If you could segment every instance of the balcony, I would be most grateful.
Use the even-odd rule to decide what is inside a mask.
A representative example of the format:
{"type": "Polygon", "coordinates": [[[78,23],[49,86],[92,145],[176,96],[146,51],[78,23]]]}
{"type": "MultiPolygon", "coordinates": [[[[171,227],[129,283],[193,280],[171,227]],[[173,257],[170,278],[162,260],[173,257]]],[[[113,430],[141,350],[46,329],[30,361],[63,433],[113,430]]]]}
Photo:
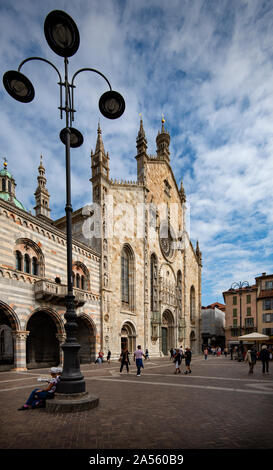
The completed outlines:
{"type": "MultiPolygon", "coordinates": [[[[67,294],[67,285],[58,284],[54,282],[46,280],[40,280],[35,282],[34,289],[35,299],[39,301],[44,301],[51,302],[55,304],[65,305],[65,297],[67,294]]],[[[79,289],[74,288],[73,291],[75,298],[75,306],[78,307],[82,306],[86,301],[85,297],[85,293],[79,289]]]]}

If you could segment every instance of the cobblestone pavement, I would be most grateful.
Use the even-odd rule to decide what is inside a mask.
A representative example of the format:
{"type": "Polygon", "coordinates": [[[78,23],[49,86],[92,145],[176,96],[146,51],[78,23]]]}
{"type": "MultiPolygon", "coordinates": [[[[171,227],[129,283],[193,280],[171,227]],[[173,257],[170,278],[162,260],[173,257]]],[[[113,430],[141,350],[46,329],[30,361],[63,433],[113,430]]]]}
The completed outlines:
{"type": "Polygon", "coordinates": [[[34,370],[23,373],[13,372],[0,372],[0,449],[214,449],[273,449],[273,362],[270,363],[270,373],[263,376],[261,363],[257,363],[253,376],[248,376],[248,365],[223,357],[209,357],[206,362],[202,356],[194,356],[192,363],[192,375],[174,375],[174,364],[167,358],[159,358],[146,361],[140,377],[136,377],[135,363],[131,364],[129,375],[125,370],[119,375],[119,363],[82,365],[81,370],[84,375],[87,389],[91,394],[99,397],[99,407],[87,411],[51,414],[44,409],[24,411],[17,411],[33,388],[37,388],[37,378],[49,370],[34,370]]]}

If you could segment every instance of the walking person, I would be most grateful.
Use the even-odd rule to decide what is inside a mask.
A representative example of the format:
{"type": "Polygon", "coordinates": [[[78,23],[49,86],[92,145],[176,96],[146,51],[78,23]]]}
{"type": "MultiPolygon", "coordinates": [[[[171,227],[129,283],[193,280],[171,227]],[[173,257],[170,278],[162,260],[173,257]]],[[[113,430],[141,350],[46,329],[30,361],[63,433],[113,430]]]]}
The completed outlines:
{"type": "Polygon", "coordinates": [[[173,358],[174,350],[172,347],[170,350],[170,360],[174,359],[173,358]]]}
{"type": "Polygon", "coordinates": [[[107,363],[110,364],[111,355],[111,351],[109,350],[108,349],[107,359],[107,363]]]}
{"type": "Polygon", "coordinates": [[[137,376],[140,376],[141,372],[141,368],[144,368],[142,357],[146,358],[141,348],[141,345],[139,345],[138,344],[137,349],[134,353],[134,358],[136,362],[137,372],[137,376]]]}
{"type": "Polygon", "coordinates": [[[54,398],[54,393],[55,393],[58,381],[58,378],[61,372],[59,368],[52,367],[50,371],[51,375],[51,379],[49,381],[49,386],[45,389],[41,389],[37,388],[32,391],[27,400],[25,404],[17,410],[27,410],[42,407],[44,407],[46,399],[50,399],[54,398]]]}
{"type": "Polygon", "coordinates": [[[121,364],[120,369],[120,373],[121,375],[124,366],[125,364],[127,371],[128,374],[129,372],[129,364],[130,366],[129,353],[128,349],[127,347],[123,349],[120,355],[120,360],[121,364]]]}
{"type": "Polygon", "coordinates": [[[181,369],[180,368],[182,360],[182,348],[178,349],[176,349],[176,353],[174,355],[174,361],[173,361],[175,364],[175,370],[174,374],[177,374],[181,373],[181,369]]]}
{"type": "Polygon", "coordinates": [[[268,375],[269,373],[269,361],[270,355],[269,350],[268,350],[266,345],[263,345],[262,348],[260,355],[260,358],[262,362],[262,373],[265,374],[265,371],[268,375]]]}
{"type": "Polygon", "coordinates": [[[187,368],[187,371],[186,369],[185,374],[193,372],[191,370],[190,364],[191,364],[192,353],[189,347],[187,347],[185,351],[185,364],[187,368]]]}
{"type": "Polygon", "coordinates": [[[255,347],[253,346],[250,350],[249,348],[245,357],[245,362],[248,362],[249,366],[249,374],[253,374],[253,370],[256,363],[257,355],[257,353],[255,347]]]}
{"type": "Polygon", "coordinates": [[[208,354],[208,350],[206,346],[203,352],[204,354],[204,359],[207,360],[208,354]]]}

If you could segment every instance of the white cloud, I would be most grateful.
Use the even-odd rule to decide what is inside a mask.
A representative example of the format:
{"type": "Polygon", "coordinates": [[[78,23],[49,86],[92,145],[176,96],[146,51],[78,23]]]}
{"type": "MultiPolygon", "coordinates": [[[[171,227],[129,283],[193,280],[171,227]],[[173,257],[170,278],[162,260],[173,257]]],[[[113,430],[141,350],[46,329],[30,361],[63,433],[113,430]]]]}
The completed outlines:
{"type": "MultiPolygon", "coordinates": [[[[159,0],[122,2],[111,0],[93,1],[82,0],[75,2],[45,0],[42,4],[28,0],[12,3],[2,0],[0,8],[0,37],[4,46],[0,52],[0,72],[16,68],[24,58],[36,55],[47,58],[63,70],[62,60],[49,49],[43,34],[43,23],[47,13],[54,9],[63,9],[75,19],[80,31],[81,41],[78,53],[68,61],[71,74],[83,67],[96,68],[106,75],[115,89],[124,95],[126,102],[126,112],[118,121],[109,121],[99,115],[98,102],[100,95],[109,88],[100,76],[86,72],[76,77],[75,104],[77,111],[74,124],[84,135],[84,145],[71,153],[73,206],[75,210],[91,199],[90,169],[90,150],[95,148],[97,124],[100,119],[105,149],[109,152],[112,178],[136,179],[135,142],[139,124],[139,112],[143,115],[149,153],[155,153],[155,140],[163,112],[171,135],[172,165],[179,185],[182,176],[190,206],[192,240],[198,239],[203,253],[203,298],[205,304],[211,303],[220,290],[225,290],[233,280],[248,280],[257,273],[272,270],[272,213],[273,128],[272,29],[273,10],[271,2],[236,0],[205,1],[175,0],[171,2],[159,0]]],[[[59,120],[57,73],[45,64],[32,62],[24,65],[22,70],[33,82],[36,92],[35,100],[26,106],[15,102],[2,89],[0,93],[1,105],[1,153],[8,158],[9,166],[17,181],[17,196],[28,209],[33,207],[40,153],[44,155],[53,217],[64,216],[65,194],[65,171],[64,148],[58,136],[65,123],[59,120]]]]}

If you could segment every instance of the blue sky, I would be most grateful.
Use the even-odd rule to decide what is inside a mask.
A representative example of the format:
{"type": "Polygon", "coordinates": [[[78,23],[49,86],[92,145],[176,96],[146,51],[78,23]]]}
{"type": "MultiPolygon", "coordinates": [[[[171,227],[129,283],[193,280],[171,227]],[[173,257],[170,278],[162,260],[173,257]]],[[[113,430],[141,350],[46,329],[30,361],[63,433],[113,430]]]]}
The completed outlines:
{"type": "MultiPolygon", "coordinates": [[[[53,62],[63,72],[62,58],[54,54],[48,46],[43,33],[44,19],[51,10],[60,9],[72,16],[80,32],[81,43],[77,54],[69,59],[70,75],[82,67],[96,68],[106,75],[113,87],[125,97],[126,111],[120,119],[113,122],[102,117],[98,108],[99,96],[108,89],[103,79],[91,73],[81,74],[76,78],[75,125],[84,135],[84,146],[72,151],[72,198],[74,210],[91,201],[90,164],[90,151],[95,148],[98,120],[102,129],[104,145],[110,156],[111,178],[136,180],[135,141],[139,126],[139,113],[142,113],[148,145],[148,154],[156,153],[155,141],[163,112],[171,138],[171,163],[178,185],[183,177],[188,205],[189,233],[195,247],[198,238],[203,258],[202,305],[217,301],[223,302],[222,293],[236,281],[255,282],[255,277],[263,272],[272,273],[273,219],[272,203],[273,143],[273,1],[249,0],[137,0],[72,0],[35,2],[26,0],[10,2],[2,0],[0,4],[1,74],[10,69],[16,70],[20,62],[30,56],[41,56],[53,62]]],[[[0,87],[0,128],[1,156],[7,158],[9,168],[16,179],[18,200],[33,211],[37,172],[41,153],[46,167],[47,186],[51,195],[52,218],[64,216],[65,196],[65,166],[63,145],[59,140],[59,133],[66,123],[59,120],[59,91],[57,73],[45,64],[30,61],[22,69],[35,86],[35,101],[25,105],[16,102],[0,87]]]]}

